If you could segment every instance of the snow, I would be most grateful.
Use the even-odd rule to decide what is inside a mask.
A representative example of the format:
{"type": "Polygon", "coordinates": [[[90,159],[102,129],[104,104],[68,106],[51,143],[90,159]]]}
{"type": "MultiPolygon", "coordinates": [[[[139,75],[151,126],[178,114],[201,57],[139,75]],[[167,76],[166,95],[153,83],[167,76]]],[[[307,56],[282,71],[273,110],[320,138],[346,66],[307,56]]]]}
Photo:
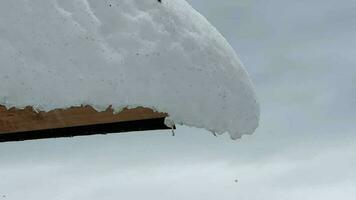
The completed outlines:
{"type": "Polygon", "coordinates": [[[259,117],[259,108],[251,81],[234,51],[220,33],[202,16],[183,0],[163,0],[161,4],[156,0],[34,0],[0,1],[0,104],[9,107],[24,107],[30,105],[39,110],[47,111],[57,108],[66,108],[71,106],[92,105],[98,110],[102,110],[112,105],[116,112],[127,106],[133,107],[140,106],[149,107],[161,112],[167,112],[170,116],[168,121],[209,130],[218,133],[228,132],[234,140],[245,134],[252,134],[258,125],[259,117]]]}

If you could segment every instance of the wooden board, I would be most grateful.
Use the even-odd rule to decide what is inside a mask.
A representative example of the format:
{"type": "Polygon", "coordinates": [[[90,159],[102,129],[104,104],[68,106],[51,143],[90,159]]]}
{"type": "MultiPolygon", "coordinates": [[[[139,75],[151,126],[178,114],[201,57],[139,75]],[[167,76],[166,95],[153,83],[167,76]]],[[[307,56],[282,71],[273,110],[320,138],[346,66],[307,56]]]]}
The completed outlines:
{"type": "Polygon", "coordinates": [[[15,141],[31,139],[36,139],[56,137],[64,137],[80,135],[103,134],[113,132],[121,132],[141,130],[145,130],[164,129],[169,128],[164,123],[164,119],[168,115],[165,113],[159,113],[147,108],[140,107],[132,109],[125,109],[115,115],[110,107],[104,111],[99,112],[90,106],[73,107],[66,109],[57,109],[47,112],[37,112],[30,106],[23,109],[12,108],[8,109],[5,107],[0,105],[0,142],[9,141],[15,141]]]}

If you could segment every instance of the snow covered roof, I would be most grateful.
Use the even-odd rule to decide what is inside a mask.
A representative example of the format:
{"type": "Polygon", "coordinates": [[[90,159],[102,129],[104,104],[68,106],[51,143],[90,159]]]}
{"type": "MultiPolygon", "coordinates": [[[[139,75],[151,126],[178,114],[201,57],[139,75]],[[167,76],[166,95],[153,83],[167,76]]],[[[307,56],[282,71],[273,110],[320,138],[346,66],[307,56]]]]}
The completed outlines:
{"type": "Polygon", "coordinates": [[[163,0],[161,4],[156,0],[64,0],[38,1],[12,0],[0,2],[0,105],[20,108],[31,106],[38,110],[45,111],[73,106],[90,105],[99,110],[105,110],[110,104],[117,113],[125,107],[145,106],[169,115],[169,122],[202,128],[218,133],[228,132],[234,140],[244,135],[253,133],[259,122],[259,107],[248,75],[232,48],[218,31],[202,16],[183,0],[163,0]]]}

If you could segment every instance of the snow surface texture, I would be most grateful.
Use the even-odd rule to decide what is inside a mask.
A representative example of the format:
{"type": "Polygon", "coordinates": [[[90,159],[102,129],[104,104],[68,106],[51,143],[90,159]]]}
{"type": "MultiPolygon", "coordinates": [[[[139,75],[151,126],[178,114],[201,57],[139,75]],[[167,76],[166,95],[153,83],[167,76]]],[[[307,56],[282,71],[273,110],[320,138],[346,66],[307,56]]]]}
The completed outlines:
{"type": "Polygon", "coordinates": [[[184,0],[163,0],[161,4],[156,0],[9,0],[0,2],[0,104],[10,107],[23,107],[31,105],[40,110],[46,111],[58,108],[66,108],[71,106],[90,105],[101,111],[111,105],[117,112],[127,106],[133,107],[140,106],[150,107],[161,112],[168,112],[172,122],[206,129],[218,133],[229,132],[232,138],[236,139],[245,134],[252,134],[258,124],[259,108],[249,78],[233,49],[213,26],[184,0]]]}

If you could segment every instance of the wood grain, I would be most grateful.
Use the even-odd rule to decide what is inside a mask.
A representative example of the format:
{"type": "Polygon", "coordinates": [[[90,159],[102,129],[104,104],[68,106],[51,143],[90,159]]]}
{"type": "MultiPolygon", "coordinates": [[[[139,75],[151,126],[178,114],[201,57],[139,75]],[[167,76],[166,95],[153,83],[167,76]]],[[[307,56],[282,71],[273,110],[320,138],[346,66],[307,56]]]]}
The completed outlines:
{"type": "Polygon", "coordinates": [[[35,111],[31,106],[29,106],[23,109],[12,108],[8,109],[5,107],[0,105],[0,134],[6,134],[11,133],[33,131],[51,129],[82,126],[99,124],[103,124],[119,122],[125,122],[142,120],[164,118],[168,114],[156,112],[151,109],[142,107],[131,109],[125,109],[115,115],[110,107],[104,111],[100,112],[96,111],[93,107],[89,106],[72,107],[67,109],[57,109],[47,112],[40,111],[40,112],[35,111]]]}

